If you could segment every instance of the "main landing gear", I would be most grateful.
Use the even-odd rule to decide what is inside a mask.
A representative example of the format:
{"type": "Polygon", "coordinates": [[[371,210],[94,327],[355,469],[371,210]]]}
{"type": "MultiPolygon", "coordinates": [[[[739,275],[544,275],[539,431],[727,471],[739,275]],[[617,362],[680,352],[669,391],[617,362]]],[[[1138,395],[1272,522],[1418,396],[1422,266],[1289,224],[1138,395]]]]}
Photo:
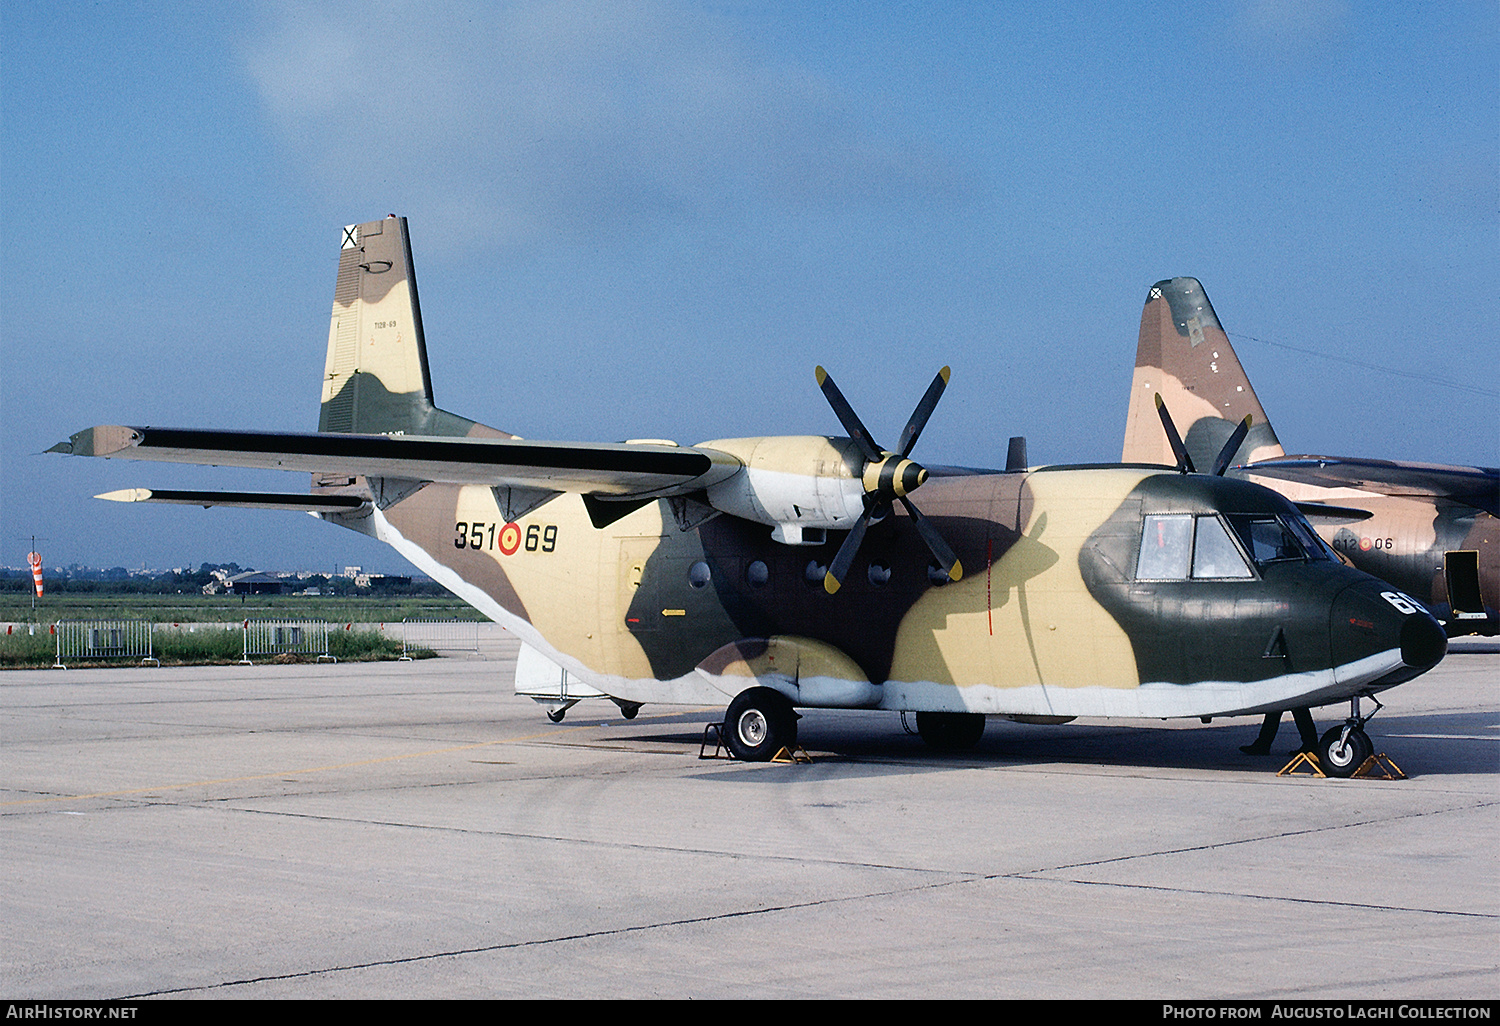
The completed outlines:
{"type": "Polygon", "coordinates": [[[1367,717],[1360,714],[1360,695],[1351,698],[1351,714],[1342,725],[1332,727],[1321,736],[1317,749],[1317,755],[1323,772],[1330,777],[1350,778],[1374,752],[1372,741],[1364,730],[1364,725],[1383,706],[1371,695],[1371,700],[1377,708],[1367,717]]]}
{"type": "Polygon", "coordinates": [[[740,693],[729,705],[724,722],[724,741],[736,759],[749,762],[768,762],[784,747],[790,750],[796,743],[798,716],[788,698],[772,688],[757,686],[740,693]]]}

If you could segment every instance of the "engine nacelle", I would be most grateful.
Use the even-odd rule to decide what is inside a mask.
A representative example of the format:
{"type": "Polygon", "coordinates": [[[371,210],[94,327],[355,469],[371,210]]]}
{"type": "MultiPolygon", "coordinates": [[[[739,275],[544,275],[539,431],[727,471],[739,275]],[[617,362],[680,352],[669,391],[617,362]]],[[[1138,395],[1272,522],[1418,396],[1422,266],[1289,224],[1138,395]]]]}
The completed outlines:
{"type": "Polygon", "coordinates": [[[779,436],[711,441],[697,447],[729,453],[743,464],[737,472],[706,489],[710,505],[723,512],[774,527],[773,538],[785,544],[821,544],[828,529],[848,530],[863,511],[864,486],[861,479],[864,461],[857,445],[851,439],[816,436],[779,436]]]}

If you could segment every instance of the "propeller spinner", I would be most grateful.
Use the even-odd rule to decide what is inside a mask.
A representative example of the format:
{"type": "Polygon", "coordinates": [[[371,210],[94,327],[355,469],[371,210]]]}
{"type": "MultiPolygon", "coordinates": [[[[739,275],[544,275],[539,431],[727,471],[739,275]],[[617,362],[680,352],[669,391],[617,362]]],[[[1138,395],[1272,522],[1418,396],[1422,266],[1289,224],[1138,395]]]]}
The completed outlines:
{"type": "Polygon", "coordinates": [[[875,444],[870,434],[825,369],[819,365],[815,370],[817,382],[843,426],[859,447],[865,460],[861,478],[864,489],[864,509],[829,567],[824,580],[825,589],[830,594],[837,592],[861,545],[869,525],[887,516],[894,501],[900,501],[909,513],[920,536],[951,580],[959,580],[963,574],[961,564],[936,529],[907,496],[927,480],[927,471],[908,457],[946,386],[951,372],[946,366],[939,371],[914,411],[902,433],[898,451],[883,450],[875,444]]]}

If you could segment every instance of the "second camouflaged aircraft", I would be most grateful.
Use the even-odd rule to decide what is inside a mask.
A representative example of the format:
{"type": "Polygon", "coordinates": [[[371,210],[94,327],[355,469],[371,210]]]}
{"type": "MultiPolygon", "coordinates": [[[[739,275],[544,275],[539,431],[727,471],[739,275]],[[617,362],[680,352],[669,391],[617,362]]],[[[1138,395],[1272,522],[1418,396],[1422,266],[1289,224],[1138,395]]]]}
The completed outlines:
{"type": "Polygon", "coordinates": [[[1317,455],[1287,456],[1200,282],[1181,276],[1152,285],[1143,309],[1123,453],[1125,461],[1173,460],[1155,409],[1159,396],[1185,429],[1183,441],[1189,460],[1204,466],[1247,415],[1253,422],[1242,443],[1226,455],[1222,469],[1227,475],[1267,485],[1295,502],[1324,540],[1355,566],[1419,598],[1438,616],[1450,636],[1474,633],[1494,635],[1500,627],[1500,469],[1317,455]]]}
{"type": "MultiPolygon", "coordinates": [[[[1213,718],[1355,699],[1355,716],[1322,757],[1333,772],[1352,773],[1369,750],[1356,700],[1416,677],[1444,657],[1444,631],[1418,603],[1333,558],[1290,502],[1253,483],[1138,466],[1025,468],[1020,454],[1006,472],[921,468],[909,456],[948,379],[947,367],[934,379],[892,451],[879,447],[825,371],[816,377],[848,436],[732,438],[689,447],[656,441],[609,444],[524,441],[434,407],[405,221],[394,217],[345,229],[334,303],[318,433],[283,434],[109,426],[82,431],[54,450],[78,455],[312,471],[312,494],[128,490],[106,498],[305,510],[382,540],[524,641],[521,678],[573,681],[613,700],[630,716],[644,703],[728,704],[723,737],[738,758],[763,761],[796,741],[798,707],[914,711],[921,735],[937,748],[964,748],[979,740],[987,714],[1046,723],[1080,716],[1213,718]]],[[[561,714],[577,693],[527,689],[561,714]]]]}

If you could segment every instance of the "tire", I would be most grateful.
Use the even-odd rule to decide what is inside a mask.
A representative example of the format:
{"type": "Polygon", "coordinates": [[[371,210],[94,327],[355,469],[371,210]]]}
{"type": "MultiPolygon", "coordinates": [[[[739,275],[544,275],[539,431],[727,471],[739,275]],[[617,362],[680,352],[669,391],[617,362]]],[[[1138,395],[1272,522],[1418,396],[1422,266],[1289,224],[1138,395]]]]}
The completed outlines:
{"type": "Polygon", "coordinates": [[[789,700],[779,692],[767,687],[754,687],[738,695],[729,705],[724,722],[724,740],[733,755],[742,762],[768,762],[781,748],[795,745],[797,733],[797,716],[789,700]]]}
{"type": "Polygon", "coordinates": [[[985,728],[985,717],[981,714],[967,713],[917,712],[916,717],[918,732],[928,746],[937,751],[961,751],[971,749],[979,742],[985,728]]]}
{"type": "Polygon", "coordinates": [[[1343,778],[1351,777],[1373,752],[1373,744],[1363,729],[1358,727],[1350,728],[1346,742],[1339,744],[1343,726],[1334,726],[1321,736],[1318,748],[1318,756],[1321,767],[1328,776],[1343,778]]]}

